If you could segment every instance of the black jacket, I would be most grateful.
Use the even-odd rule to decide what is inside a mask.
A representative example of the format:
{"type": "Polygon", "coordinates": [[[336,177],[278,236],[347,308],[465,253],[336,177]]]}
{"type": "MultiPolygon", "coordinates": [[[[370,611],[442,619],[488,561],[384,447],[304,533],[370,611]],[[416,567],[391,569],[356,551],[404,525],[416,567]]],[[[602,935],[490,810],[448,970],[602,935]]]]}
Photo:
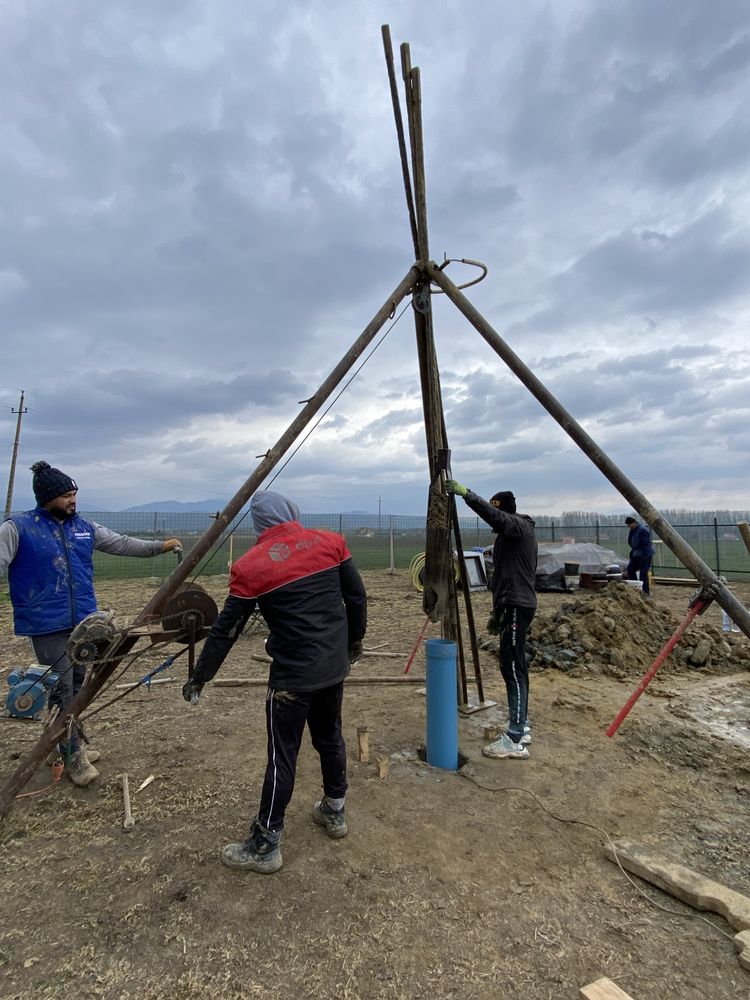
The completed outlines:
{"type": "Polygon", "coordinates": [[[493,595],[493,610],[497,613],[501,604],[508,604],[532,608],[537,608],[535,584],[538,548],[534,530],[534,521],[527,515],[509,514],[494,507],[470,489],[464,498],[467,505],[487,523],[497,535],[493,549],[493,574],[490,587],[493,595]]]}
{"type": "Polygon", "coordinates": [[[230,594],[207,638],[195,668],[194,682],[201,684],[213,678],[256,607],[260,610],[271,632],[266,647],[272,659],[268,686],[291,691],[315,691],[342,681],[350,671],[348,648],[365,635],[367,602],[365,588],[342,536],[332,532],[322,532],[305,529],[296,520],[270,527],[260,535],[256,544],[232,566],[230,581],[230,594]]]}

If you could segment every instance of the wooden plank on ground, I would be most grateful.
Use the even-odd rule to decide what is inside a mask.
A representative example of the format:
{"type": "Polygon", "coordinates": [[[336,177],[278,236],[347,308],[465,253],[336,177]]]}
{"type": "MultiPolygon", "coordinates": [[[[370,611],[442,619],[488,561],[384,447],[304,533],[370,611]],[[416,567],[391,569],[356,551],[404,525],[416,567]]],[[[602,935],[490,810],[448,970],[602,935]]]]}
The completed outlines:
{"type": "Polygon", "coordinates": [[[632,1000],[632,998],[613,982],[609,979],[604,977],[588,985],[581,988],[579,996],[585,1000],[632,1000]]]}
{"type": "Polygon", "coordinates": [[[737,933],[734,938],[740,964],[750,971],[750,898],[703,876],[682,865],[670,862],[646,846],[623,840],[619,840],[605,847],[606,856],[615,863],[620,863],[624,869],[653,884],[696,909],[712,911],[721,914],[737,933]]]}

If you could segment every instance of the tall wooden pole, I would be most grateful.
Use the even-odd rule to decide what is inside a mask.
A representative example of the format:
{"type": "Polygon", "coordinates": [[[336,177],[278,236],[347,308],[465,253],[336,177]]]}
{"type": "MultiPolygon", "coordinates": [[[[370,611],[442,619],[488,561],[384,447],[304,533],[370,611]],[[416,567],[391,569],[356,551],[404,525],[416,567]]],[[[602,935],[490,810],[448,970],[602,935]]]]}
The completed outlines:
{"type": "MultiPolygon", "coordinates": [[[[169,598],[173,595],[239,512],[336,388],[394,312],[396,307],[411,291],[419,276],[418,268],[413,267],[407,273],[354,344],[332,371],[296,418],[221,512],[135,619],[133,625],[140,625],[158,616],[169,598]]],[[[39,740],[0,790],[0,818],[4,817],[12,806],[18,793],[25,785],[65,730],[69,718],[79,718],[84,709],[93,701],[120,664],[122,658],[137,644],[138,637],[127,634],[101,669],[91,674],[73,703],[63,710],[43,732],[39,740]]]]}
{"type": "Polygon", "coordinates": [[[18,413],[10,467],[8,485],[5,509],[5,520],[9,518],[12,511],[12,502],[16,464],[19,445],[22,417],[28,410],[24,407],[24,390],[21,390],[18,412],[11,408],[11,413],[18,413]]]}
{"type": "MultiPolygon", "coordinates": [[[[438,365],[435,348],[429,280],[416,287],[413,300],[418,357],[430,481],[427,517],[423,601],[424,611],[432,621],[442,620],[443,636],[454,640],[458,639],[451,538],[450,499],[443,489],[448,460],[438,365]]],[[[401,47],[402,74],[404,82],[410,141],[419,261],[429,260],[429,247],[421,98],[421,81],[419,69],[411,66],[409,45],[404,43],[401,47]]]]}
{"type": "Polygon", "coordinates": [[[430,278],[442,289],[485,340],[562,428],[666,544],[739,626],[746,635],[750,638],[750,613],[723,582],[665,519],[646,497],[603,451],[600,447],[525,364],[456,286],[434,262],[427,262],[425,269],[430,278]]]}

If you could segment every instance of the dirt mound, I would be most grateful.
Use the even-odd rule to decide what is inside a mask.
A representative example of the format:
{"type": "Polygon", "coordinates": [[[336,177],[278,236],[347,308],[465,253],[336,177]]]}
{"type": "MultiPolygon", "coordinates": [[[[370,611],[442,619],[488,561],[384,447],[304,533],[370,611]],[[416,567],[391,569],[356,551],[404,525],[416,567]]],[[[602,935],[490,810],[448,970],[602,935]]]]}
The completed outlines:
{"type": "MultiPolygon", "coordinates": [[[[681,619],[647,599],[636,589],[624,584],[611,583],[602,591],[581,591],[547,617],[539,612],[529,632],[528,647],[531,669],[540,670],[551,668],[578,674],[605,674],[620,678],[641,675],[646,671],[675,630],[681,619]]],[[[744,636],[728,633],[698,617],[692,623],[664,665],[672,671],[700,670],[715,673],[731,673],[750,666],[750,646],[744,636]]],[[[482,642],[483,649],[497,650],[499,641],[495,638],[482,642]]]]}

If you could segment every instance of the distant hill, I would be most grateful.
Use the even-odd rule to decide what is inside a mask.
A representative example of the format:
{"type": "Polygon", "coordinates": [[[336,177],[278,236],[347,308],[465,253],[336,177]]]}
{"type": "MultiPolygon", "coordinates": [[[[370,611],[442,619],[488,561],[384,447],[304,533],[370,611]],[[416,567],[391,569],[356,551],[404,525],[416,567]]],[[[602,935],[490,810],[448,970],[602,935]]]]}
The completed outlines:
{"type": "Polygon", "coordinates": [[[156,501],[145,504],[125,508],[120,512],[127,513],[152,512],[179,513],[214,513],[223,509],[226,505],[226,500],[214,498],[205,500],[190,502],[180,502],[172,500],[156,501]]]}

